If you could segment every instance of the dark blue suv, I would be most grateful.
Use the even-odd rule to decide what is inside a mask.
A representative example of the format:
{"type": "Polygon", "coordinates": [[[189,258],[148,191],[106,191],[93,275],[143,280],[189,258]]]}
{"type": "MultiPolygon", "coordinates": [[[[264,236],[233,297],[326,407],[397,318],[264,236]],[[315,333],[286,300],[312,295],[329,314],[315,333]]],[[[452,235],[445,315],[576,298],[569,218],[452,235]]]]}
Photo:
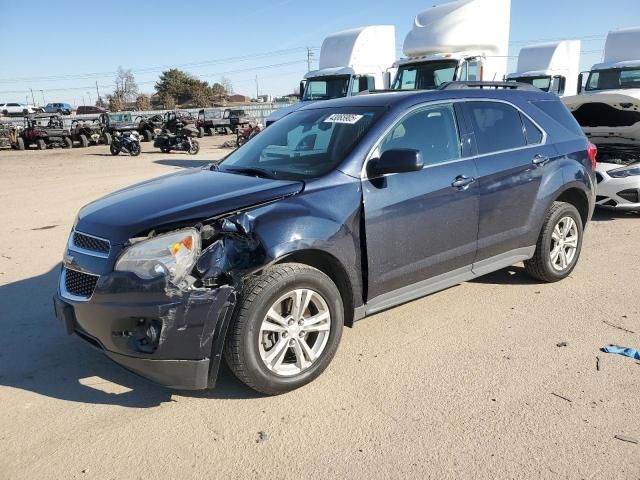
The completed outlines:
{"type": "Polygon", "coordinates": [[[545,283],[561,280],[571,273],[580,255],[583,231],[593,211],[595,150],[558,97],[518,85],[450,84],[437,91],[381,93],[315,103],[286,116],[220,162],[201,169],[189,169],[134,185],[89,204],[80,210],[68,242],[55,301],[56,312],[70,333],[76,334],[130,370],[167,386],[185,389],[213,388],[222,356],[238,378],[256,390],[270,394],[286,392],[310,382],[326,368],[337,349],[343,328],[363,317],[522,261],[528,273],[545,283]]]}

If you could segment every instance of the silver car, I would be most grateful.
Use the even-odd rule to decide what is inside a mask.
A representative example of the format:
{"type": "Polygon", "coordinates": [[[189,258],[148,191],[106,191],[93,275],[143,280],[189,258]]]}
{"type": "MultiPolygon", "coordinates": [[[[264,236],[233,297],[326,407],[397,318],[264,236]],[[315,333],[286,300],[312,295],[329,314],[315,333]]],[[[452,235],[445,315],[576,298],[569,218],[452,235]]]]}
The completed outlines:
{"type": "Polygon", "coordinates": [[[603,161],[598,161],[596,168],[597,186],[597,193],[596,202],[597,206],[606,208],[630,211],[640,211],[640,152],[635,159],[617,160],[608,158],[603,161]]]}

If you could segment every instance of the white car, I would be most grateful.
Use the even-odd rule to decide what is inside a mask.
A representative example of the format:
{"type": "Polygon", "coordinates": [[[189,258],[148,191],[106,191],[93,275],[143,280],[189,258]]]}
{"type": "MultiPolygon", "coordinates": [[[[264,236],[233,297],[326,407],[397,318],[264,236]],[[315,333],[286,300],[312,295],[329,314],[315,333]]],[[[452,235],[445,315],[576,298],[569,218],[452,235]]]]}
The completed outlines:
{"type": "Polygon", "coordinates": [[[0,111],[4,116],[11,115],[20,115],[25,114],[36,113],[37,111],[36,107],[32,105],[25,104],[19,103],[6,103],[4,104],[0,104],[0,111]]]}
{"type": "Polygon", "coordinates": [[[605,208],[629,211],[640,211],[640,155],[634,160],[628,161],[624,163],[613,163],[614,160],[599,161],[596,166],[597,190],[596,205],[605,208]]]}

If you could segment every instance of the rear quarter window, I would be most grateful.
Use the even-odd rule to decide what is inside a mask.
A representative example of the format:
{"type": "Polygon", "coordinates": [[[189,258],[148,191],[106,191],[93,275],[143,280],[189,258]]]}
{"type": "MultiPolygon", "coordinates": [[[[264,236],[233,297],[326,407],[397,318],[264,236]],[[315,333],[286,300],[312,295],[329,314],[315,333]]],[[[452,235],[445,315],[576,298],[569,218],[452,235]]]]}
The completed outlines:
{"type": "Polygon", "coordinates": [[[583,137],[584,135],[582,129],[575,118],[561,101],[557,100],[542,100],[529,102],[561,125],[570,132],[578,136],[583,137]]]}

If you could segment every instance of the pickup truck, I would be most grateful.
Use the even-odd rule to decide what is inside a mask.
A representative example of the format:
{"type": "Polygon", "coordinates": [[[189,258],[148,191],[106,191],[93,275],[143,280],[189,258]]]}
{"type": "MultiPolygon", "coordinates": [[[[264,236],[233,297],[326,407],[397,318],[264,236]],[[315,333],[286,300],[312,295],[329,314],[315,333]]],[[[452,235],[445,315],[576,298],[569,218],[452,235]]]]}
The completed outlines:
{"type": "Polygon", "coordinates": [[[523,261],[527,273],[540,282],[555,282],[570,276],[580,256],[584,230],[593,212],[596,151],[557,96],[520,84],[504,83],[487,85],[451,84],[434,91],[384,93],[326,101],[306,106],[280,120],[217,163],[180,171],[121,190],[84,206],[78,214],[64,254],[54,306],[67,331],[92,344],[126,368],[171,388],[204,389],[214,387],[222,358],[242,382],[265,394],[280,394],[302,386],[319,376],[335,356],[344,326],[352,326],[358,319],[523,261]]]}

